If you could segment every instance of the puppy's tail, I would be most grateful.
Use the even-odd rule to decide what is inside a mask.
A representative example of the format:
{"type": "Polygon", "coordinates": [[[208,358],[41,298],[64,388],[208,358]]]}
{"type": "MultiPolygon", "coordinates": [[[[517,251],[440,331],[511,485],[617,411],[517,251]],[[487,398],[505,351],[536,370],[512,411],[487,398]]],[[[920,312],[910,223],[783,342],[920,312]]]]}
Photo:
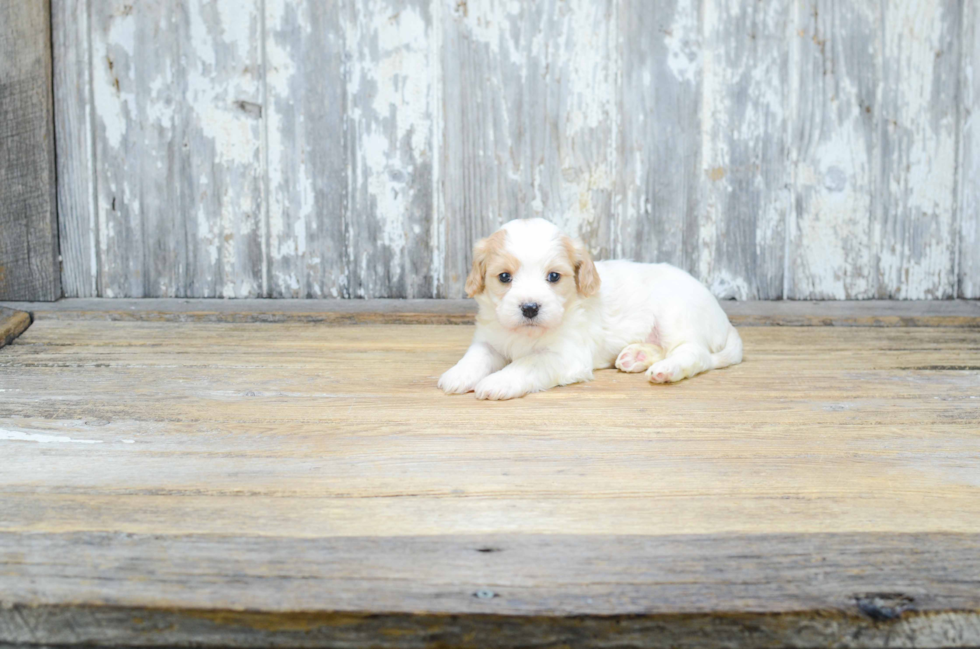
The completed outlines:
{"type": "Polygon", "coordinates": [[[743,343],[736,329],[730,325],[725,347],[719,352],[711,355],[714,369],[717,369],[740,363],[743,356],[743,343]]]}

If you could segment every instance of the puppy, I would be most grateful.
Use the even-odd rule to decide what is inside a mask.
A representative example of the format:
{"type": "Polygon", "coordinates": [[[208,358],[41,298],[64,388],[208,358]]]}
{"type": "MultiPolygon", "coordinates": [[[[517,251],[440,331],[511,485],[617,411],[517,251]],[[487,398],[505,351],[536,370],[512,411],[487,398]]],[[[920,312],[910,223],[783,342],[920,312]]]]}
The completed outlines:
{"type": "Polygon", "coordinates": [[[709,370],[736,364],[742,360],[742,341],[717,301],[705,287],[686,272],[667,264],[646,264],[620,260],[594,263],[582,244],[563,235],[555,225],[541,218],[512,221],[475,245],[472,268],[465,285],[467,295],[476,299],[479,308],[474,340],[462,359],[439,379],[438,386],[448,394],[474,392],[478,399],[506,400],[556,386],[591,380],[594,370],[615,367],[624,372],[644,372],[653,383],[673,383],[709,370]]]}

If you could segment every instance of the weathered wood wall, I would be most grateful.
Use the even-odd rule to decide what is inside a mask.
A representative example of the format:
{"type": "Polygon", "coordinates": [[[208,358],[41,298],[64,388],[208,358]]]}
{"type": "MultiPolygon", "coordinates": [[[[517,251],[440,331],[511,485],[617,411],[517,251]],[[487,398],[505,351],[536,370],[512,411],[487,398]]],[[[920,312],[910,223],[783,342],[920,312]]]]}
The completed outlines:
{"type": "Polygon", "coordinates": [[[54,136],[52,109],[52,77],[50,6],[48,0],[15,1],[0,2],[0,300],[53,300],[61,297],[61,275],[58,259],[58,230],[56,222],[54,136]]]}
{"type": "Polygon", "coordinates": [[[664,0],[245,0],[53,0],[60,207],[65,293],[72,296],[460,297],[472,241],[510,218],[544,215],[585,238],[597,255],[673,262],[703,278],[720,297],[817,299],[980,297],[980,130],[973,115],[980,104],[980,0],[664,0]]]}

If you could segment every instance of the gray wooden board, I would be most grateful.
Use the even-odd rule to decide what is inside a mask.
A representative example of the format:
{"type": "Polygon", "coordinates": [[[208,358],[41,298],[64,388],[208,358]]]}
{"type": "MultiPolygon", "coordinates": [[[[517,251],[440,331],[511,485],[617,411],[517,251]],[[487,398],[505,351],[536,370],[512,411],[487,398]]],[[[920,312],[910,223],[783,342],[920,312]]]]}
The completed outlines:
{"type": "Polygon", "coordinates": [[[50,4],[47,0],[37,0],[30,2],[5,2],[0,5],[0,149],[0,299],[54,300],[61,297],[61,275],[59,263],[55,186],[54,132],[52,110],[52,80],[50,4]]]}
{"type": "Polygon", "coordinates": [[[975,109],[976,7],[974,2],[745,3],[722,0],[521,2],[434,0],[232,3],[125,3],[120,0],[55,0],[55,65],[62,230],[66,237],[64,281],[69,296],[308,297],[460,297],[473,242],[510,218],[544,215],[583,238],[597,256],[669,261],[694,272],[720,296],[743,299],[921,299],[980,296],[975,109]]]}
{"type": "MultiPolygon", "coordinates": [[[[956,296],[955,258],[956,254],[955,217],[957,134],[961,12],[962,3],[955,0],[903,0],[882,4],[880,104],[877,123],[880,152],[880,174],[876,183],[877,275],[876,297],[910,299],[947,298],[956,296]]],[[[964,177],[963,182],[976,183],[964,177]]]]}
{"type": "Polygon", "coordinates": [[[25,331],[30,325],[32,321],[29,313],[0,306],[0,348],[10,343],[25,331]]]}
{"type": "Polygon", "coordinates": [[[702,163],[701,129],[702,73],[701,1],[680,0],[652,4],[640,0],[623,2],[619,9],[622,28],[621,63],[622,82],[618,97],[621,123],[617,186],[619,205],[614,226],[615,255],[643,261],[665,261],[697,274],[702,249],[699,234],[702,163]]]}
{"type": "Polygon", "coordinates": [[[515,646],[646,646],[748,647],[881,646],[956,647],[980,644],[980,538],[971,534],[879,534],[627,536],[521,535],[309,538],[182,536],[81,532],[61,534],[0,533],[0,643],[123,646],[197,645],[204,646],[515,646]]]}
{"type": "Polygon", "coordinates": [[[51,0],[54,71],[54,110],[56,143],[60,153],[57,157],[57,194],[62,262],[62,278],[65,294],[80,297],[93,297],[99,295],[99,238],[96,202],[98,175],[96,171],[93,130],[93,107],[91,97],[92,69],[89,22],[89,3],[85,0],[51,0]]]}
{"type": "Polygon", "coordinates": [[[963,17],[962,21],[959,122],[961,130],[959,134],[960,146],[957,174],[958,178],[959,249],[958,264],[959,297],[970,298],[980,298],[980,7],[976,1],[963,2],[963,17]]]}
{"type": "Polygon", "coordinates": [[[285,0],[265,0],[265,97],[263,117],[267,143],[268,191],[266,204],[268,237],[266,259],[268,284],[266,294],[279,298],[349,298],[347,228],[348,166],[343,153],[346,149],[346,85],[343,16],[340,1],[298,3],[285,0]]]}
{"type": "MultiPolygon", "coordinates": [[[[37,319],[88,320],[114,320],[242,322],[364,322],[449,323],[472,324],[476,309],[473,300],[432,299],[314,300],[295,299],[263,300],[150,299],[84,299],[78,298],[49,303],[4,302],[0,305],[32,313],[37,319]]],[[[722,302],[723,308],[737,326],[769,325],[816,326],[937,326],[980,327],[980,302],[965,300],[931,301],[886,301],[866,300],[813,302],[791,301],[722,302]]]]}
{"type": "Polygon", "coordinates": [[[697,273],[719,297],[741,299],[770,299],[783,297],[785,238],[785,223],[789,208],[788,186],[792,183],[788,152],[788,128],[792,118],[787,104],[790,90],[789,59],[794,4],[790,2],[744,3],[737,0],[704,0],[702,30],[703,45],[702,120],[702,162],[698,180],[701,197],[698,228],[700,253],[697,273]]]}
{"type": "Polygon", "coordinates": [[[107,297],[175,296],[243,297],[264,295],[263,270],[261,114],[251,109],[262,102],[261,16],[256,0],[245,5],[226,3],[91,3],[93,101],[96,139],[98,248],[101,294],[107,297]]]}
{"type": "Polygon", "coordinates": [[[433,193],[435,149],[433,110],[438,99],[433,92],[439,63],[433,50],[439,42],[431,38],[433,3],[425,0],[366,0],[345,4],[343,19],[347,36],[347,145],[349,225],[347,257],[350,261],[349,293],[353,297],[432,297],[434,282],[432,259],[433,193]]]}
{"type": "Polygon", "coordinates": [[[795,165],[795,179],[787,236],[787,297],[795,299],[866,299],[876,295],[875,266],[874,190],[880,152],[876,128],[879,111],[877,100],[879,77],[878,51],[881,45],[867,40],[881,22],[881,4],[873,2],[839,3],[821,0],[799,10],[799,32],[791,38],[797,64],[793,72],[800,84],[796,102],[792,107],[791,156],[795,165]]]}

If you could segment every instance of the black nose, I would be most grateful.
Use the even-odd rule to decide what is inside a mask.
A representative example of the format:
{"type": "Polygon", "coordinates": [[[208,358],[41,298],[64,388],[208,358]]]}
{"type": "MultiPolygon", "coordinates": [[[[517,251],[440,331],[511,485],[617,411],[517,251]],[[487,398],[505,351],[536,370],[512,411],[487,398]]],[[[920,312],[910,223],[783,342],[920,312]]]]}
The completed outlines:
{"type": "Polygon", "coordinates": [[[532,319],[538,314],[539,309],[539,305],[536,303],[525,303],[521,305],[521,311],[525,318],[532,319]]]}

